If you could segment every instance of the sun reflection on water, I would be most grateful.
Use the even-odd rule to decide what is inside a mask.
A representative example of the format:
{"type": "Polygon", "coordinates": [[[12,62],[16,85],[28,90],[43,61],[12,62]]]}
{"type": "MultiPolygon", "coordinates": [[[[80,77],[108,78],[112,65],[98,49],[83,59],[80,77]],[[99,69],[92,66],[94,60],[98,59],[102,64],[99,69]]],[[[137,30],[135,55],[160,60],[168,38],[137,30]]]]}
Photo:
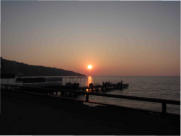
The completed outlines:
{"type": "Polygon", "coordinates": [[[88,76],[87,85],[88,87],[90,83],[93,83],[93,80],[92,76],[88,76]]]}

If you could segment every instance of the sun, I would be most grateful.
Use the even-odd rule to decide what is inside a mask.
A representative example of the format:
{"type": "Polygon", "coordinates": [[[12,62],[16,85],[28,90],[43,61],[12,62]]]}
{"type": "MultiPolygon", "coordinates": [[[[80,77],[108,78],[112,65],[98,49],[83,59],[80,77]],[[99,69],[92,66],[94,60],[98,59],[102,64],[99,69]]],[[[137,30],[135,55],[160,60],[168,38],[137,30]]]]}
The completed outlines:
{"type": "Polygon", "coordinates": [[[93,67],[90,63],[87,67],[90,71],[93,67]]]}

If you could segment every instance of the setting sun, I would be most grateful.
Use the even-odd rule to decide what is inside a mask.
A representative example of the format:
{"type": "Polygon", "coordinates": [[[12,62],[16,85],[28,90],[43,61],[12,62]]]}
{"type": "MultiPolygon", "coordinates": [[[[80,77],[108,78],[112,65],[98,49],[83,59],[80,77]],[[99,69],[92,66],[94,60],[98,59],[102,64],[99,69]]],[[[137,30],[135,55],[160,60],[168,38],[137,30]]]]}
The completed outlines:
{"type": "Polygon", "coordinates": [[[92,65],[88,65],[87,69],[88,68],[90,71],[92,69],[92,65]]]}

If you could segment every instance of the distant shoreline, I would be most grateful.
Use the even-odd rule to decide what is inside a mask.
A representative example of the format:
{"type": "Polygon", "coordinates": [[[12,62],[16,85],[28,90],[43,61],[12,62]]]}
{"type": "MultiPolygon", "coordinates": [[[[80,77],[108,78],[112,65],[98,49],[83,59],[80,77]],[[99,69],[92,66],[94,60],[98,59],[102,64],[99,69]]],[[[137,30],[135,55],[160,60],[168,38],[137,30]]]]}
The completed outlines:
{"type": "Polygon", "coordinates": [[[62,69],[58,68],[47,67],[45,66],[31,65],[23,63],[22,63],[15,61],[5,59],[1,57],[1,75],[8,75],[23,76],[85,76],[87,75],[82,74],[72,71],[62,69]]]}

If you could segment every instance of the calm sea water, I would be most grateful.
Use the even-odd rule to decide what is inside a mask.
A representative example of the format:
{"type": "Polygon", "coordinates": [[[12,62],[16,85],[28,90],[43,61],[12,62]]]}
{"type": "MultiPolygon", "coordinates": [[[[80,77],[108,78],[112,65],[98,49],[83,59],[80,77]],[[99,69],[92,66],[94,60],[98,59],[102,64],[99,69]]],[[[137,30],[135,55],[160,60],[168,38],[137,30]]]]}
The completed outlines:
{"type": "MultiPolygon", "coordinates": [[[[138,96],[152,98],[159,98],[173,100],[180,100],[180,77],[124,77],[102,76],[96,76],[91,78],[92,82],[96,84],[100,84],[104,81],[110,81],[114,83],[118,82],[122,80],[124,82],[129,84],[129,88],[121,91],[119,90],[114,90],[107,93],[114,94],[118,94],[132,96],[138,96]]],[[[91,100],[94,101],[98,102],[102,102],[116,105],[129,107],[136,108],[146,109],[156,111],[161,111],[161,104],[146,102],[131,101],[129,100],[124,99],[112,98],[101,97],[91,96],[91,100]]],[[[168,105],[168,107],[167,111],[171,113],[175,113],[179,114],[180,110],[180,106],[174,105],[168,105]]],[[[91,81],[86,81],[89,82],[91,81]]]]}

